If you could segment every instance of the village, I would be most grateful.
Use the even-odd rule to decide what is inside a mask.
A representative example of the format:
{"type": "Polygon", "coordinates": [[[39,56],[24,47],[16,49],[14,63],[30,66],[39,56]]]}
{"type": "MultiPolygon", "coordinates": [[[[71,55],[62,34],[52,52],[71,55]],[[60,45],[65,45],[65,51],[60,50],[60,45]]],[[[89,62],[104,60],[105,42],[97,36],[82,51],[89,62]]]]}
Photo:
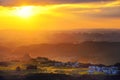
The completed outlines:
{"type": "Polygon", "coordinates": [[[108,66],[102,64],[98,64],[82,63],[76,61],[74,62],[63,62],[47,59],[49,58],[43,57],[32,58],[28,55],[30,54],[27,54],[23,56],[22,59],[18,60],[14,60],[7,62],[0,62],[0,71],[8,72],[27,73],[49,73],[60,74],[75,75],[99,75],[97,74],[104,75],[118,75],[120,72],[120,64],[116,65],[112,65],[108,66]]]}

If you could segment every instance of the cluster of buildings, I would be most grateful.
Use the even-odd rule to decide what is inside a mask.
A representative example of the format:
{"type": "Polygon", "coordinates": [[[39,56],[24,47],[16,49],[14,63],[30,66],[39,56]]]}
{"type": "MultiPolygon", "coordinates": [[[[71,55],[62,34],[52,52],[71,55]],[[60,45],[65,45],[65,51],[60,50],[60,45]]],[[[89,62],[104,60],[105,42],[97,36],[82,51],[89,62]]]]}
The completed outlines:
{"type": "Polygon", "coordinates": [[[64,67],[74,67],[75,68],[80,67],[80,63],[78,62],[71,62],[63,63],[57,62],[59,63],[55,63],[54,66],[59,67],[63,66],[64,67]]]}
{"type": "Polygon", "coordinates": [[[118,68],[113,66],[109,67],[105,67],[93,66],[89,66],[88,74],[89,73],[90,74],[94,74],[96,72],[102,72],[109,75],[114,75],[118,74],[119,71],[118,68]]]}

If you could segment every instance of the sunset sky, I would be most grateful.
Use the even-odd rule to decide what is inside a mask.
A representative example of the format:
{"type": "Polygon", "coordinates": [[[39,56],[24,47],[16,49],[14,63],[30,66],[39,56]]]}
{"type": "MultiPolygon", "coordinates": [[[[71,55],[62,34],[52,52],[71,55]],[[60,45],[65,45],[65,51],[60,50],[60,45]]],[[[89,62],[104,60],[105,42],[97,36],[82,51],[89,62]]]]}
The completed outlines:
{"type": "Polygon", "coordinates": [[[3,30],[10,30],[8,29],[19,30],[65,30],[89,28],[120,28],[120,0],[0,0],[0,29],[3,30]]]}
{"type": "Polygon", "coordinates": [[[51,56],[55,58],[59,58],[54,55],[56,55],[63,59],[65,55],[70,56],[76,56],[77,54],[77,57],[83,59],[83,62],[89,61],[87,57],[91,58],[91,54],[99,56],[100,60],[101,60],[101,57],[104,57],[104,60],[100,62],[102,62],[106,63],[120,61],[119,59],[120,59],[118,55],[119,49],[119,46],[116,50],[116,46],[112,46],[113,48],[114,49],[110,48],[110,50],[106,49],[101,50],[102,47],[94,49],[93,48],[93,53],[90,46],[90,48],[86,44],[85,50],[84,48],[80,49],[84,52],[82,54],[80,50],[78,54],[77,52],[77,48],[67,48],[66,49],[58,47],[53,48],[53,52],[51,49],[51,46],[44,47],[34,46],[34,44],[53,43],[64,43],[68,42],[73,43],[92,40],[90,41],[101,41],[116,42],[120,42],[120,31],[116,31],[120,28],[120,0],[0,0],[0,53],[1,59],[4,54],[4,56],[8,55],[9,57],[8,53],[12,53],[14,55],[13,53],[21,54],[27,52],[34,56],[51,56]],[[78,32],[81,32],[88,29],[84,34],[82,33],[76,33],[76,31],[80,30],[81,29],[82,30],[78,32]],[[19,46],[23,46],[23,47],[15,48],[19,46]],[[97,34],[93,32],[98,32],[98,34],[97,34]],[[28,46],[28,48],[24,47],[24,46],[28,46]],[[48,53],[46,49],[46,48],[48,48],[48,53]],[[58,48],[58,52],[56,49],[54,48],[58,48]],[[106,50],[108,50],[108,53],[106,53],[106,50]],[[117,51],[116,54],[113,53],[117,51]],[[63,49],[63,52],[60,50],[63,49]],[[71,50],[72,50],[73,49],[73,54],[71,50]],[[87,52],[89,53],[85,52],[84,51],[89,51],[87,52]],[[115,30],[114,32],[111,30],[115,30]],[[71,33],[73,32],[75,31],[75,33],[71,33]],[[106,57],[108,58],[106,61],[106,57]],[[58,32],[61,31],[60,33],[58,32]],[[9,47],[7,48],[4,47],[9,47]]]}

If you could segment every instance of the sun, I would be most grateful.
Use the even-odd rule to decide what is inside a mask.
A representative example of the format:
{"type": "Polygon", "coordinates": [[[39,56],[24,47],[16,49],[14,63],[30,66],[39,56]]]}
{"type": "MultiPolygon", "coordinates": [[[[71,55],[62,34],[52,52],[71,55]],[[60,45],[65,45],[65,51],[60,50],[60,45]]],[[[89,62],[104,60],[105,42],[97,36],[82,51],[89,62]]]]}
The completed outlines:
{"type": "Polygon", "coordinates": [[[49,7],[45,6],[16,6],[18,7],[13,7],[11,11],[12,15],[13,16],[21,18],[26,18],[24,19],[31,18],[35,18],[36,16],[49,15],[50,15],[52,11],[49,7]]]}
{"type": "Polygon", "coordinates": [[[33,16],[34,12],[33,9],[34,11],[33,7],[34,8],[33,6],[24,6],[20,7],[17,7],[15,11],[15,14],[20,17],[25,18],[27,18],[33,16]]]}

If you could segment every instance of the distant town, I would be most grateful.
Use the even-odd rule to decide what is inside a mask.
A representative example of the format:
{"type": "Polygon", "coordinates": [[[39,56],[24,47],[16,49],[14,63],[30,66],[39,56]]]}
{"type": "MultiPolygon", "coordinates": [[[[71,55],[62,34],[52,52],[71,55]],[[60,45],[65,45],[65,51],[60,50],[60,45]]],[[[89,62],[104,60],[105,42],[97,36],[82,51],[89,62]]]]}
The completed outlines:
{"type": "Polygon", "coordinates": [[[85,63],[81,63],[76,61],[72,62],[63,62],[47,59],[49,58],[44,57],[30,58],[32,57],[28,54],[26,54],[19,60],[15,59],[17,60],[15,60],[0,62],[0,70],[3,71],[15,71],[19,72],[27,70],[25,71],[32,71],[33,74],[33,72],[40,73],[50,73],[65,74],[72,75],[77,74],[75,75],[79,75],[83,74],[81,75],[90,74],[88,75],[97,74],[113,75],[118,75],[120,72],[120,63],[117,63],[113,65],[109,65],[97,64],[85,63]]]}

